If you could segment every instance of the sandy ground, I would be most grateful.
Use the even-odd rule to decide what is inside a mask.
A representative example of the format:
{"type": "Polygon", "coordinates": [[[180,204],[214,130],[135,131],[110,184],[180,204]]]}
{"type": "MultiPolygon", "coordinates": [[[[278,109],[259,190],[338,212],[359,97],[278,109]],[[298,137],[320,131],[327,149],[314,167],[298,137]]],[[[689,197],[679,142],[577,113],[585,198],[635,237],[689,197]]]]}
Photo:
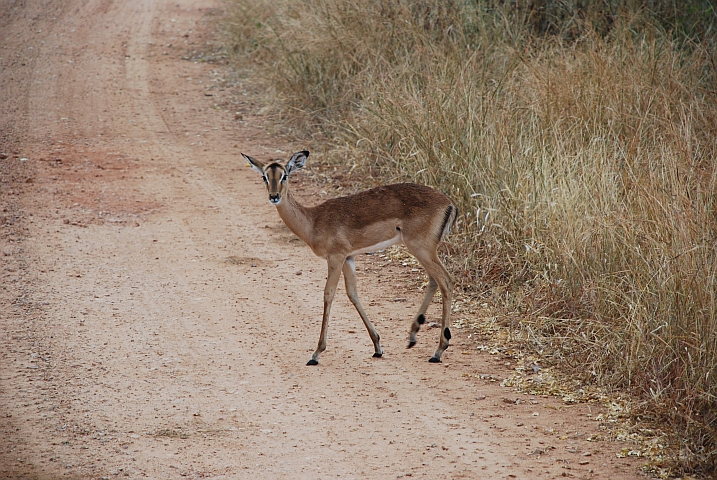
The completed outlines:
{"type": "MultiPolygon", "coordinates": [[[[263,159],[286,156],[302,147],[268,135],[248,89],[226,87],[227,65],[203,60],[221,4],[206,0],[0,0],[0,182],[0,279],[0,478],[488,478],[638,478],[640,460],[615,456],[630,444],[609,441],[593,419],[599,407],[565,405],[558,399],[520,394],[498,384],[515,367],[505,358],[480,352],[466,329],[458,329],[441,365],[426,362],[437,345],[438,330],[424,329],[414,350],[405,349],[409,323],[422,298],[416,272],[376,255],[357,258],[360,294],[382,338],[385,356],[374,360],[371,342],[341,286],[335,302],[328,346],[318,367],[304,366],[319,337],[325,264],[285,228],[267,198],[261,179],[239,159],[240,150],[263,159]]],[[[300,176],[293,188],[306,203],[317,202],[317,189],[300,176]]],[[[434,320],[440,310],[437,300],[429,312],[434,320]]]]}

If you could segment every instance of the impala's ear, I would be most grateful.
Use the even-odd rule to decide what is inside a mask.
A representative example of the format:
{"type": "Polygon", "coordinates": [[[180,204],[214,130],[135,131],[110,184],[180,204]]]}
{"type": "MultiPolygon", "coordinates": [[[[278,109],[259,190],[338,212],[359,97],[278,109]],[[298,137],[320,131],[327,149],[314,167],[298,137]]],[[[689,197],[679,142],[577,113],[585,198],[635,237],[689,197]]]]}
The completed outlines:
{"type": "Polygon", "coordinates": [[[264,164],[258,160],[254,159],[254,158],[249,156],[242,153],[241,155],[247,160],[249,166],[250,166],[256,171],[263,175],[264,175],[264,171],[263,170],[264,164]]]}
{"type": "Polygon", "coordinates": [[[309,155],[309,151],[301,151],[292,155],[291,159],[287,163],[285,168],[288,176],[294,171],[304,167],[306,160],[309,155]]]}

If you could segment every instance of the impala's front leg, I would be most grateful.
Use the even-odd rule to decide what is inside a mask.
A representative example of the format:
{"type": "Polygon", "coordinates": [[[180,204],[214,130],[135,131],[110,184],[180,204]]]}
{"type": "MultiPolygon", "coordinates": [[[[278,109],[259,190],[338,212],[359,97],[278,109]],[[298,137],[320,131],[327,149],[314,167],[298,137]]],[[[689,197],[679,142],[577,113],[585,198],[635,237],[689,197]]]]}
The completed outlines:
{"type": "Polygon", "coordinates": [[[327,258],[328,268],[328,274],[324,292],[324,306],[322,323],[320,336],[317,348],[306,365],[312,366],[318,364],[318,359],[320,355],[326,348],[326,343],[327,331],[331,307],[341,273],[345,257],[343,256],[330,256],[327,258]]]}
{"type": "Polygon", "coordinates": [[[349,298],[355,307],[368,331],[370,337],[374,345],[375,351],[373,357],[379,358],[383,355],[383,351],[380,345],[380,337],[372,323],[370,321],[360,302],[357,291],[356,284],[356,277],[355,266],[353,257],[348,257],[343,266],[343,271],[345,282],[346,291],[349,298]]]}

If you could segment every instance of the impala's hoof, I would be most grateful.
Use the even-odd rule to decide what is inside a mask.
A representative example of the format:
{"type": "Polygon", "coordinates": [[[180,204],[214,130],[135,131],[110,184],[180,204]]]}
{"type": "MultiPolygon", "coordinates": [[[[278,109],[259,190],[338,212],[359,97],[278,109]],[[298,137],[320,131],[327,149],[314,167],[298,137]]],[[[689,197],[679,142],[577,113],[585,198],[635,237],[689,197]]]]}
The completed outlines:
{"type": "Polygon", "coordinates": [[[441,362],[440,358],[432,357],[430,359],[429,357],[429,362],[432,363],[441,363],[441,362]]]}
{"type": "Polygon", "coordinates": [[[382,357],[383,354],[381,353],[374,353],[373,356],[374,358],[378,358],[382,357]]]}
{"type": "Polygon", "coordinates": [[[415,347],[416,341],[410,341],[408,345],[407,344],[407,349],[409,349],[413,347],[414,345],[415,347]]]}
{"type": "Polygon", "coordinates": [[[308,361],[306,365],[309,366],[313,366],[318,365],[318,361],[313,359],[312,359],[308,361]]]}

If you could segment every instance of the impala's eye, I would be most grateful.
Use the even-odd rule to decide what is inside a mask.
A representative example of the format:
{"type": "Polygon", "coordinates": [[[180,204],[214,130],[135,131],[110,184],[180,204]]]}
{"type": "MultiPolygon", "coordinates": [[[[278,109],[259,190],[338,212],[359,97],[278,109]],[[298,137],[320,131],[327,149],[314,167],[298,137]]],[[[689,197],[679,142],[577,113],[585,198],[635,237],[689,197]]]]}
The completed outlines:
{"type": "Polygon", "coordinates": [[[283,183],[286,179],[286,173],[282,173],[282,175],[280,179],[280,183],[281,182],[283,183]]]}

